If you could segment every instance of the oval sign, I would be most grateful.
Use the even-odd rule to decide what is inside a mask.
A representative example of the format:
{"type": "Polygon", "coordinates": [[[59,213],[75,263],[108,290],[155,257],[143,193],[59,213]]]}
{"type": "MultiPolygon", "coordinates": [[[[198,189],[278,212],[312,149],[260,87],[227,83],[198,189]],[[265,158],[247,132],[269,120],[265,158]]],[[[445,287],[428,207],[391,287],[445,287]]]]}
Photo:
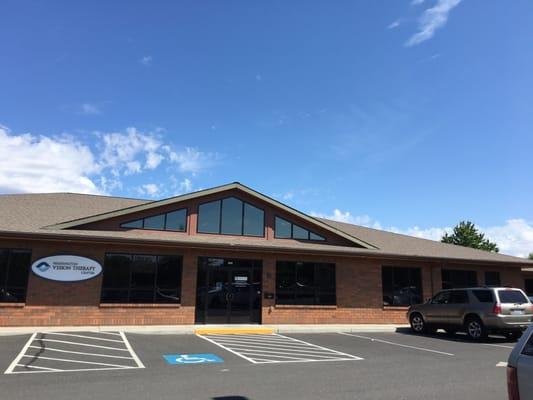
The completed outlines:
{"type": "Polygon", "coordinates": [[[39,259],[32,264],[32,270],[34,274],[43,278],[56,281],[71,282],[87,280],[98,276],[102,271],[101,265],[97,262],[91,259],[84,257],[72,255],[56,255],[39,259]]]}

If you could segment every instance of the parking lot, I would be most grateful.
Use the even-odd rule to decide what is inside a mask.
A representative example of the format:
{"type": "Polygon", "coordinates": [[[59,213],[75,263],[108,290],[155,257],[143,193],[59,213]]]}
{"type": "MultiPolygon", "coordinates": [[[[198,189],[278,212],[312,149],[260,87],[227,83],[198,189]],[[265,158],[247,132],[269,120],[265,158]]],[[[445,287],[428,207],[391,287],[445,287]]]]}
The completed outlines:
{"type": "Polygon", "coordinates": [[[2,398],[14,400],[38,397],[49,399],[195,399],[255,400],[268,399],[454,399],[465,398],[491,400],[506,399],[505,363],[514,343],[502,338],[493,337],[481,343],[472,343],[460,335],[451,337],[441,333],[431,336],[417,336],[401,329],[394,333],[348,333],[248,335],[208,335],[204,336],[164,334],[160,335],[113,332],[62,332],[0,337],[0,350],[2,398]]]}

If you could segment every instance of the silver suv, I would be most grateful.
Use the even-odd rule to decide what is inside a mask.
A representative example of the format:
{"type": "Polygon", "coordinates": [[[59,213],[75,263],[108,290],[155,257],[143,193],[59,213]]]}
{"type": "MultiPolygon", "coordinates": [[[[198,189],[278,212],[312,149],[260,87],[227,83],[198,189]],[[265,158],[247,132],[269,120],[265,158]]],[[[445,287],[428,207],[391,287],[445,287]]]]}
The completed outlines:
{"type": "Polygon", "coordinates": [[[523,291],[515,288],[501,287],[476,287],[469,288],[444,290],[438,293],[424,304],[415,305],[410,307],[407,314],[412,330],[416,333],[433,332],[440,328],[445,330],[448,334],[453,334],[458,331],[465,331],[471,339],[479,340],[485,337],[490,333],[501,333],[510,337],[520,335],[531,323],[533,315],[533,305],[523,291]]]}

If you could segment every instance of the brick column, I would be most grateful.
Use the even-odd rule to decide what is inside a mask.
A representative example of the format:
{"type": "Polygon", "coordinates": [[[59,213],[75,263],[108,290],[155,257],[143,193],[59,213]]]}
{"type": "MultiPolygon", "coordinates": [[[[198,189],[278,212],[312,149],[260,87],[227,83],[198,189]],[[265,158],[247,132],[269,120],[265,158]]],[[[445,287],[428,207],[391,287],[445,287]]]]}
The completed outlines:
{"type": "Polygon", "coordinates": [[[187,318],[192,325],[194,322],[196,301],[197,279],[198,258],[196,254],[187,250],[183,256],[182,286],[181,303],[184,313],[188,314],[187,318]]]}
{"type": "Polygon", "coordinates": [[[271,319],[272,312],[275,305],[275,299],[265,299],[264,294],[267,293],[273,293],[275,297],[275,293],[276,265],[275,257],[270,255],[266,255],[268,256],[263,257],[262,274],[262,298],[261,302],[262,306],[262,323],[266,324],[270,323],[271,319]]]}

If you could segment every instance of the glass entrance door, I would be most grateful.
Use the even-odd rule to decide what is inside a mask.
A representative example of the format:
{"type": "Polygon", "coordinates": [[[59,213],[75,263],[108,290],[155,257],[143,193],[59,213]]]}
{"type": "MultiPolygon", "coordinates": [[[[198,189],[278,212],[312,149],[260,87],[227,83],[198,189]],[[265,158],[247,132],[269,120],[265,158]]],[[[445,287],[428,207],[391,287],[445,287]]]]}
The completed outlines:
{"type": "Polygon", "coordinates": [[[260,323],[261,289],[261,261],[199,257],[196,314],[196,323],[260,323]]]}

